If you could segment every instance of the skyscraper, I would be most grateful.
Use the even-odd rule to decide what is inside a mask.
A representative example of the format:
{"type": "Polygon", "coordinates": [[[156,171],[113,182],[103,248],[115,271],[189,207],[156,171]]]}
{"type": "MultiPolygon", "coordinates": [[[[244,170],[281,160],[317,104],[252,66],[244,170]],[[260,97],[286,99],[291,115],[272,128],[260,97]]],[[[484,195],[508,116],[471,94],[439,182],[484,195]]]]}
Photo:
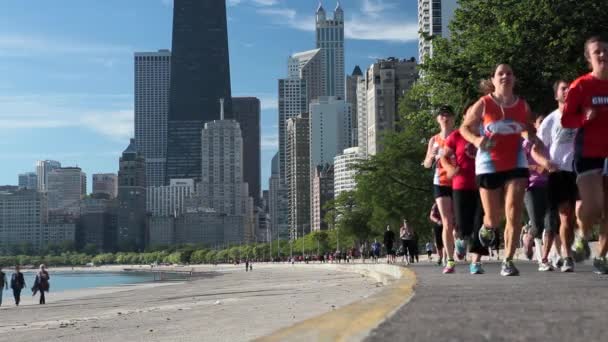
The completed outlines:
{"type": "Polygon", "coordinates": [[[458,7],[457,0],[418,0],[418,20],[419,42],[418,50],[419,50],[418,62],[423,62],[424,57],[428,56],[432,57],[432,46],[431,41],[425,38],[425,36],[437,36],[447,38],[451,37],[448,25],[453,18],[455,9],[458,7]]]}
{"type": "Polygon", "coordinates": [[[20,188],[25,189],[33,190],[37,190],[38,186],[38,181],[37,174],[34,172],[26,172],[28,173],[23,173],[18,175],[18,184],[20,188]]]}
{"type": "Polygon", "coordinates": [[[286,183],[288,190],[288,221],[290,232],[290,237],[293,239],[306,233],[310,232],[310,176],[311,172],[310,165],[310,125],[308,115],[305,113],[294,118],[287,119],[287,145],[286,176],[286,183]]]}
{"type": "Polygon", "coordinates": [[[316,47],[321,49],[323,53],[325,82],[327,89],[326,96],[335,96],[342,100],[345,96],[344,46],[344,13],[338,1],[333,18],[328,18],[324,9],[320,3],[316,13],[316,47]]]}
{"type": "Polygon", "coordinates": [[[117,235],[119,248],[123,249],[131,250],[135,249],[140,250],[145,247],[146,225],[146,185],[145,160],[141,154],[137,151],[134,139],[132,139],[129,145],[123,153],[119,161],[118,183],[118,230],[117,235]]]}
{"type": "Polygon", "coordinates": [[[351,106],[344,100],[339,100],[334,97],[320,97],[319,99],[312,102],[310,106],[310,173],[316,165],[333,164],[334,157],[339,154],[346,148],[350,147],[351,137],[350,133],[351,121],[351,106]]]}
{"type": "Polygon", "coordinates": [[[382,150],[382,143],[383,135],[387,132],[393,131],[399,118],[398,111],[398,104],[400,99],[413,84],[418,76],[417,65],[414,58],[407,60],[401,60],[394,58],[387,58],[389,59],[379,60],[368,68],[366,77],[367,103],[367,155],[374,155],[382,150]]]}
{"type": "Polygon", "coordinates": [[[261,190],[260,186],[261,178],[261,160],[260,131],[260,114],[261,108],[260,99],[253,97],[236,97],[232,99],[233,113],[233,118],[239,123],[241,130],[243,142],[243,179],[249,186],[249,194],[257,204],[261,204],[261,190]]]}
{"type": "Polygon", "coordinates": [[[285,182],[286,172],[286,146],[287,142],[286,127],[286,120],[307,112],[308,107],[306,81],[300,78],[293,77],[279,80],[278,118],[279,136],[279,177],[282,182],[285,182]]]}
{"type": "Polygon", "coordinates": [[[219,99],[224,97],[226,117],[232,117],[231,93],[226,10],[225,0],[174,0],[171,70],[171,81],[169,103],[165,184],[172,178],[191,178],[198,182],[201,178],[201,131],[205,123],[219,118],[220,108],[219,99]]]}
{"type": "Polygon", "coordinates": [[[271,176],[269,179],[269,211],[271,219],[271,231],[274,239],[284,239],[288,237],[289,231],[289,227],[287,221],[288,215],[287,192],[285,182],[282,182],[279,176],[279,153],[277,152],[272,159],[271,168],[271,176]]]}
{"type": "Polygon", "coordinates": [[[354,166],[362,160],[365,159],[365,155],[362,151],[360,147],[354,147],[343,150],[343,154],[339,155],[334,158],[334,194],[337,198],[343,192],[356,190],[356,181],[355,177],[357,172],[354,166]]]}
{"type": "Polygon", "coordinates": [[[311,231],[326,230],[327,228],[327,224],[324,220],[327,211],[324,206],[330,201],[334,199],[334,166],[329,164],[319,165],[314,168],[311,183],[311,231]]]}
{"type": "Polygon", "coordinates": [[[357,90],[359,81],[363,78],[363,74],[358,64],[354,69],[351,75],[348,75],[346,79],[346,101],[351,105],[352,111],[352,120],[351,135],[352,139],[351,146],[358,146],[358,107],[357,90]]]}
{"type": "Polygon", "coordinates": [[[110,199],[116,198],[118,194],[118,178],[116,174],[112,173],[106,173],[102,174],[93,174],[92,178],[93,180],[93,194],[107,194],[110,199]]]}
{"type": "Polygon", "coordinates": [[[71,214],[77,216],[80,214],[80,201],[86,194],[86,174],[78,167],[64,167],[55,169],[48,173],[47,177],[48,207],[49,211],[61,212],[71,214]]]}
{"type": "Polygon", "coordinates": [[[156,52],[136,52],[134,57],[135,79],[134,109],[135,113],[135,139],[137,148],[146,160],[146,185],[151,186],[159,186],[164,184],[165,178],[167,139],[167,122],[169,107],[169,94],[171,70],[171,52],[167,50],[160,50],[156,52]]]}
{"type": "Polygon", "coordinates": [[[36,170],[38,182],[38,191],[43,192],[47,191],[47,183],[48,173],[53,170],[61,167],[61,163],[57,161],[49,160],[45,160],[43,161],[38,161],[36,165],[36,170]]]}

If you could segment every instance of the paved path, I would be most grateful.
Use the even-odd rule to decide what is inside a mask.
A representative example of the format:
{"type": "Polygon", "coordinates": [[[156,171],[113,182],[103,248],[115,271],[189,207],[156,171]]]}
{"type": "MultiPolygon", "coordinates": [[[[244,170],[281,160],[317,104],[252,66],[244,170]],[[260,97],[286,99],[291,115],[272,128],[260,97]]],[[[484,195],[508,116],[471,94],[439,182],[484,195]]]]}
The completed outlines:
{"type": "Polygon", "coordinates": [[[577,265],[577,273],[563,273],[559,272],[541,273],[536,271],[536,265],[528,262],[519,262],[520,277],[500,277],[498,263],[485,265],[486,274],[473,276],[468,273],[468,265],[457,265],[457,274],[443,275],[440,267],[423,263],[412,266],[418,278],[414,297],[392,317],[372,332],[368,341],[523,341],[608,341],[608,276],[599,276],[591,272],[591,266],[577,265]]]}

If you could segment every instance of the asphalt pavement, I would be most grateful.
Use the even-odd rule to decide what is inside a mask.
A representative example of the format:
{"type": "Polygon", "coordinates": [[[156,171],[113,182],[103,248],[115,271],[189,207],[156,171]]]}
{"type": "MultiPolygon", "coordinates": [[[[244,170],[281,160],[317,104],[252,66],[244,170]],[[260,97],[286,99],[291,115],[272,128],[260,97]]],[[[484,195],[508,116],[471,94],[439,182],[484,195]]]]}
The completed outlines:
{"type": "Polygon", "coordinates": [[[500,264],[496,262],[485,264],[486,275],[470,275],[466,264],[458,264],[455,274],[443,275],[440,266],[424,262],[410,266],[417,276],[414,298],[371,333],[366,341],[496,341],[608,341],[608,275],[601,276],[593,273],[590,265],[576,264],[575,273],[548,272],[544,273],[538,272],[536,263],[520,261],[516,263],[522,275],[515,277],[503,277],[499,275],[500,264]]]}

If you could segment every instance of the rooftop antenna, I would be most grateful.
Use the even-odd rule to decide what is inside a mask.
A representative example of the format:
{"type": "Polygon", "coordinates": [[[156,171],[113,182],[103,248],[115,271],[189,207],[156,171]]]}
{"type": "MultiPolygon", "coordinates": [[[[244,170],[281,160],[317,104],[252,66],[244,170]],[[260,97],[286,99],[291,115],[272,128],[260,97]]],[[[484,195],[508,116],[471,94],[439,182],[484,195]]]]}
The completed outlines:
{"type": "Polygon", "coordinates": [[[224,98],[220,98],[220,119],[223,120],[224,120],[224,98]]]}

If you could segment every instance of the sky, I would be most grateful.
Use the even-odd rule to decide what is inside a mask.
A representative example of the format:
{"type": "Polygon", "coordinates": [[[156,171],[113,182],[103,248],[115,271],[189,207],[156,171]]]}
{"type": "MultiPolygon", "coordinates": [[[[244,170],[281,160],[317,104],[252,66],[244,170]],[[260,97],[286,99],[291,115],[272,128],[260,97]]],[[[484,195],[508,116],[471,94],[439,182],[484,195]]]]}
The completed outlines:
{"type": "MultiPolygon", "coordinates": [[[[133,52],[171,49],[172,0],[55,0],[0,0],[0,185],[18,184],[18,173],[34,172],[36,160],[50,159],[60,161],[63,166],[79,166],[87,173],[90,192],[92,173],[118,172],[118,158],[133,136],[133,93],[134,89],[133,52]]],[[[287,59],[290,54],[315,48],[314,16],[319,0],[227,0],[232,96],[255,96],[261,100],[262,189],[267,189],[271,160],[278,148],[277,79],[287,76],[287,59]]],[[[417,0],[342,0],[341,5],[345,13],[345,72],[349,75],[357,64],[364,70],[378,58],[394,57],[408,58],[417,56],[417,0]]],[[[336,5],[336,0],[323,0],[322,4],[330,16],[336,5]]]]}

